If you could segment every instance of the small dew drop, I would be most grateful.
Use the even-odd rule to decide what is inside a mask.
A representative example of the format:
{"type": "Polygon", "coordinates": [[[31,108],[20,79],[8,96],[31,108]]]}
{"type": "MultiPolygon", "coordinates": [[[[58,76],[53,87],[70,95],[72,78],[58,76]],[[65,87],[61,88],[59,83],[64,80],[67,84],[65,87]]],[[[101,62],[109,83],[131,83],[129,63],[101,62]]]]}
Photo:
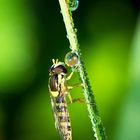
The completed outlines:
{"type": "Polygon", "coordinates": [[[68,35],[66,35],[67,39],[69,39],[68,35]]]}
{"type": "Polygon", "coordinates": [[[79,4],[79,0],[70,0],[69,3],[69,7],[70,11],[74,11],[78,8],[79,4]]]}
{"type": "Polygon", "coordinates": [[[77,33],[77,29],[76,28],[74,29],[75,33],[77,33]]]}

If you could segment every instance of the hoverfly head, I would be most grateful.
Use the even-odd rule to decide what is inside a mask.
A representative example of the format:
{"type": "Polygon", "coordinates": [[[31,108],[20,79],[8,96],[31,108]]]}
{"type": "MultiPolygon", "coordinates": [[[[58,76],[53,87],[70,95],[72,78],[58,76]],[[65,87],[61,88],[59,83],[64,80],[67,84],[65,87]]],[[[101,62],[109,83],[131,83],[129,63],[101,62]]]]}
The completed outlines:
{"type": "Polygon", "coordinates": [[[55,59],[52,60],[53,64],[50,68],[49,70],[50,74],[63,74],[63,75],[67,74],[67,70],[64,63],[59,61],[57,60],[59,59],[53,60],[55,59]]]}

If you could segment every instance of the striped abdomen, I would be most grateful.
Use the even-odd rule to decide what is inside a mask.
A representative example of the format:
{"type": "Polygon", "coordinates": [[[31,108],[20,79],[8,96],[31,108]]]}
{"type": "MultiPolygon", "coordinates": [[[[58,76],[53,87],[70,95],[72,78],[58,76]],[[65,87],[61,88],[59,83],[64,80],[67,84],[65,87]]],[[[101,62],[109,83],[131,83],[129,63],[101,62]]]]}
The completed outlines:
{"type": "Polygon", "coordinates": [[[54,98],[55,102],[55,109],[56,111],[55,116],[56,126],[59,132],[62,137],[63,140],[72,140],[72,133],[70,120],[69,115],[67,108],[66,100],[65,97],[56,96],[58,97],[54,98]]]}

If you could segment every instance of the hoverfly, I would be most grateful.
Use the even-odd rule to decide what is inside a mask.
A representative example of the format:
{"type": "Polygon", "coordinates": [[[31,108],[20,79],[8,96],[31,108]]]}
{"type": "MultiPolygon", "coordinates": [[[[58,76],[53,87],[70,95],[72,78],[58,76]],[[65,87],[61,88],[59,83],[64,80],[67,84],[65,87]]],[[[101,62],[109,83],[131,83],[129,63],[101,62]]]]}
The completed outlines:
{"type": "Polygon", "coordinates": [[[53,58],[53,64],[50,68],[49,70],[50,74],[49,82],[48,87],[49,85],[49,89],[51,100],[52,108],[54,115],[55,122],[55,126],[58,131],[60,135],[63,140],[72,140],[72,132],[70,119],[69,114],[67,107],[66,96],[68,95],[71,103],[72,101],[72,99],[69,93],[69,89],[70,91],[73,87],[67,85],[67,80],[69,80],[72,76],[75,70],[73,70],[71,74],[68,77],[67,75],[67,71],[66,66],[65,64],[66,63],[68,66],[72,66],[79,61],[77,59],[76,57],[78,57],[72,53],[73,54],[69,53],[65,56],[67,57],[69,61],[64,61],[66,62],[64,63],[63,62],[59,62],[57,58],[56,62],[53,58]]]}

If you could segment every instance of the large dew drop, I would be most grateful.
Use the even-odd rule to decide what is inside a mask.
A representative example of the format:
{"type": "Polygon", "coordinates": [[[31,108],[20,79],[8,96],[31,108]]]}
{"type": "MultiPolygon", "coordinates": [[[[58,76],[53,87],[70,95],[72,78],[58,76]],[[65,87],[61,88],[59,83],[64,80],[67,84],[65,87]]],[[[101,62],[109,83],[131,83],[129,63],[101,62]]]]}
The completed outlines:
{"type": "Polygon", "coordinates": [[[74,11],[78,8],[79,4],[79,0],[69,0],[69,7],[70,11],[74,11]]]}
{"type": "Polygon", "coordinates": [[[74,67],[79,64],[79,57],[77,53],[78,52],[68,52],[65,57],[65,64],[66,62],[67,66],[74,67]]]}

